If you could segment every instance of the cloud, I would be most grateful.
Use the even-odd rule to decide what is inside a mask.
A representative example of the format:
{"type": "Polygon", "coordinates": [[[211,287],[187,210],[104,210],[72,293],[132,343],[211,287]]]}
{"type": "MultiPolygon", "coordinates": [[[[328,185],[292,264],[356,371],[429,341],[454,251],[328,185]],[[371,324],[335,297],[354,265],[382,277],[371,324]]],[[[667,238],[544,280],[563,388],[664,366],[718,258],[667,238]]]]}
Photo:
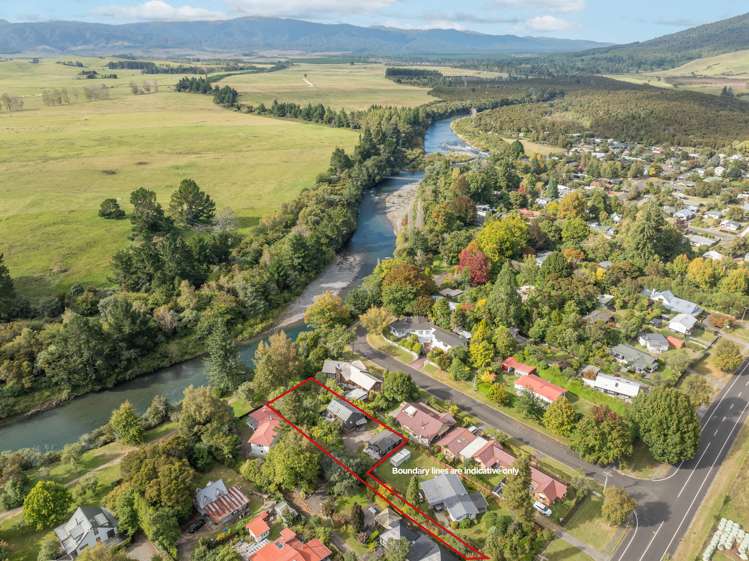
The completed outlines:
{"type": "Polygon", "coordinates": [[[236,14],[245,16],[286,17],[304,17],[318,19],[322,16],[338,15],[343,16],[377,11],[392,5],[396,0],[358,0],[354,3],[349,0],[228,0],[228,4],[236,14]]]}
{"type": "Polygon", "coordinates": [[[552,15],[544,15],[540,16],[534,17],[526,21],[526,26],[530,29],[537,32],[557,32],[569,30],[574,25],[570,22],[552,15]]]}
{"type": "Polygon", "coordinates": [[[582,11],[585,7],[585,0],[494,0],[495,5],[502,8],[522,8],[527,9],[569,13],[582,11]]]}
{"type": "Polygon", "coordinates": [[[105,6],[98,8],[94,11],[95,15],[117,20],[136,21],[178,21],[201,20],[213,20],[225,18],[226,14],[188,5],[175,6],[163,0],[148,0],[142,4],[130,6],[105,6]]]}

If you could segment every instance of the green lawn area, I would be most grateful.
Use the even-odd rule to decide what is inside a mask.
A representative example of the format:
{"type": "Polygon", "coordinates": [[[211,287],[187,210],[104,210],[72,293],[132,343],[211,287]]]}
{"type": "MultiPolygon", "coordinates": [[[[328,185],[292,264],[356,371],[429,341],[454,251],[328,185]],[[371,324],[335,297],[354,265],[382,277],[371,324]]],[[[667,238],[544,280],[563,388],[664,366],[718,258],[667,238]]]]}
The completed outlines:
{"type": "Polygon", "coordinates": [[[617,530],[608,525],[601,516],[602,498],[594,495],[588,495],[577,507],[565,525],[565,529],[577,538],[605,554],[612,555],[619,543],[617,539],[617,530]]]}
{"type": "Polygon", "coordinates": [[[252,104],[271,104],[274,100],[316,104],[320,103],[337,108],[363,110],[374,104],[385,105],[416,106],[436,100],[427,94],[428,89],[414,86],[398,84],[384,77],[385,65],[379,64],[302,64],[294,65],[287,69],[266,74],[248,74],[231,76],[218,83],[219,86],[226,84],[232,86],[240,92],[240,102],[252,104]]]}
{"type": "Polygon", "coordinates": [[[415,359],[400,347],[387,340],[386,338],[380,335],[372,334],[367,334],[367,340],[370,345],[389,354],[390,354],[400,361],[407,365],[412,363],[415,359]]]}
{"type": "Polygon", "coordinates": [[[569,544],[560,538],[550,542],[543,554],[547,561],[594,561],[588,555],[569,544]]]}
{"type": "MultiPolygon", "coordinates": [[[[358,136],[354,131],[255,116],[227,110],[214,104],[209,96],[174,93],[164,86],[158,94],[131,95],[128,80],[119,79],[110,99],[92,102],[78,101],[65,106],[47,107],[28,102],[26,111],[0,114],[0,135],[4,140],[0,156],[0,249],[22,295],[34,298],[61,291],[78,282],[108,286],[111,256],[128,243],[129,220],[103,220],[96,213],[103,198],[116,198],[129,211],[129,192],[142,185],[155,190],[162,205],[168,206],[169,196],[182,179],[192,177],[216,202],[218,210],[232,208],[240,232],[248,234],[259,220],[292,199],[304,188],[312,185],[317,174],[327,167],[331,152],[337,145],[351,150],[358,136]]],[[[83,88],[84,83],[74,78],[76,70],[49,62],[41,65],[0,63],[0,92],[25,95],[35,101],[42,90],[49,87],[83,88]]],[[[168,83],[176,82],[179,76],[168,76],[168,83]]]]}

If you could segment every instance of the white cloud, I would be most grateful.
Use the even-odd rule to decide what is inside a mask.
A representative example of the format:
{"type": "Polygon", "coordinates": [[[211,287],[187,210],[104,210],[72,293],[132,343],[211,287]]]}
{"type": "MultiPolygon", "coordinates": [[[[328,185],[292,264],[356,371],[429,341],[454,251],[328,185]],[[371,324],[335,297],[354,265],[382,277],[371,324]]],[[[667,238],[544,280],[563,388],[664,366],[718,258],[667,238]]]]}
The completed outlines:
{"type": "Polygon", "coordinates": [[[148,0],[141,4],[130,6],[103,6],[95,10],[95,15],[101,16],[118,20],[135,21],[178,21],[201,20],[213,20],[225,18],[225,14],[206,9],[185,5],[178,6],[172,5],[163,0],[148,0]]]}
{"type": "Polygon", "coordinates": [[[572,27],[572,23],[566,20],[550,15],[532,17],[531,19],[527,20],[526,24],[529,29],[539,32],[556,32],[568,30],[572,27]]]}
{"type": "Polygon", "coordinates": [[[340,15],[349,15],[377,11],[393,4],[396,0],[358,0],[354,3],[349,0],[230,0],[226,3],[239,15],[274,17],[305,17],[317,19],[321,16],[340,15]]]}
{"type": "Polygon", "coordinates": [[[585,7],[585,0],[493,0],[496,5],[503,8],[520,8],[560,12],[577,12],[582,11],[585,7]]]}

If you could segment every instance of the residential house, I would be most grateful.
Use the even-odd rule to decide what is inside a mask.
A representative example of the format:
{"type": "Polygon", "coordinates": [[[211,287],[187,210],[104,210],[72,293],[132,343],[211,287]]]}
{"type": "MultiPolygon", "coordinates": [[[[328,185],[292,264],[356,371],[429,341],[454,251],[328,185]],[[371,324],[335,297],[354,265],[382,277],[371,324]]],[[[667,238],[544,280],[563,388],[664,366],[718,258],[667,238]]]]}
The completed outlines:
{"type": "Polygon", "coordinates": [[[458,476],[452,473],[438,475],[432,479],[420,483],[422,493],[429,506],[438,511],[445,509],[451,521],[459,522],[465,519],[474,519],[487,509],[486,501],[480,493],[469,494],[458,476]]]}
{"type": "Polygon", "coordinates": [[[326,418],[330,421],[340,421],[344,430],[352,430],[366,425],[367,419],[362,413],[347,403],[337,398],[333,398],[329,403],[326,409],[326,418]]]}
{"type": "Polygon", "coordinates": [[[619,362],[631,370],[638,373],[649,373],[654,371],[657,366],[657,360],[650,355],[626,344],[618,344],[610,350],[613,357],[619,362]]]}
{"type": "Polygon", "coordinates": [[[695,234],[688,234],[686,237],[689,241],[693,248],[697,249],[704,247],[710,247],[716,244],[718,240],[695,234]]]}
{"type": "Polygon", "coordinates": [[[696,213],[693,209],[689,208],[685,208],[674,212],[673,216],[675,219],[683,221],[689,221],[695,217],[696,213]]]}
{"type": "Polygon", "coordinates": [[[741,224],[732,220],[727,219],[720,222],[720,228],[725,231],[734,232],[738,232],[741,228],[741,224]]]}
{"type": "Polygon", "coordinates": [[[511,356],[504,360],[501,366],[502,370],[508,373],[518,375],[520,376],[525,375],[535,374],[537,370],[535,366],[528,365],[521,362],[511,356]]]}
{"type": "MultiPolygon", "coordinates": [[[[361,361],[357,360],[350,362],[331,360],[325,360],[323,365],[322,372],[334,378],[338,384],[348,389],[359,389],[365,392],[364,396],[368,398],[372,398],[374,393],[381,391],[382,387],[382,381],[368,372],[366,367],[361,361]]],[[[360,396],[360,392],[356,394],[360,396]]]]}
{"type": "Polygon", "coordinates": [[[546,404],[552,403],[556,401],[566,393],[566,390],[533,374],[523,376],[516,380],[514,385],[515,389],[518,393],[525,392],[533,395],[546,404]]]}
{"type": "Polygon", "coordinates": [[[270,533],[270,527],[268,523],[270,514],[266,511],[263,511],[245,525],[245,527],[255,542],[261,542],[269,537],[270,533]]]}
{"type": "Polygon", "coordinates": [[[668,350],[669,350],[669,344],[665,337],[659,333],[641,332],[638,337],[639,344],[645,347],[650,353],[659,354],[668,350]]]}
{"type": "Polygon", "coordinates": [[[644,386],[638,382],[619,377],[606,374],[601,372],[597,372],[595,378],[591,379],[583,376],[582,380],[585,385],[614,396],[630,400],[635,398],[639,394],[644,386]]]}
{"type": "Polygon", "coordinates": [[[694,303],[677,297],[670,291],[662,291],[643,289],[643,295],[647,296],[650,300],[661,303],[665,308],[675,313],[687,313],[698,317],[702,311],[701,307],[694,303]]]}
{"type": "Polygon", "coordinates": [[[305,543],[300,540],[295,532],[288,528],[281,529],[280,537],[273,542],[266,545],[250,556],[249,561],[329,561],[333,554],[324,544],[317,539],[312,539],[305,543]]]}
{"type": "Polygon", "coordinates": [[[449,460],[459,458],[466,461],[473,458],[489,441],[479,436],[474,431],[461,427],[456,427],[451,430],[437,442],[436,446],[440,449],[449,460]]]}
{"type": "Polygon", "coordinates": [[[266,406],[262,407],[250,413],[247,418],[247,425],[251,428],[253,432],[248,441],[250,448],[249,455],[255,457],[265,457],[269,452],[271,447],[278,438],[281,420],[276,413],[266,406]]]}
{"type": "Polygon", "coordinates": [[[441,328],[433,324],[427,319],[423,317],[407,317],[402,319],[397,320],[390,325],[390,330],[393,335],[399,338],[415,335],[423,346],[427,352],[435,347],[447,352],[453,348],[461,348],[467,346],[467,339],[461,336],[441,328]]]}
{"type": "Polygon", "coordinates": [[[386,429],[377,434],[369,443],[365,450],[368,455],[374,459],[378,460],[396,448],[403,440],[403,439],[391,431],[386,429]]]}
{"type": "Polygon", "coordinates": [[[119,541],[117,530],[117,523],[112,513],[101,507],[86,506],[77,508],[68,521],[54,529],[54,533],[60,542],[62,550],[67,558],[72,559],[76,557],[85,549],[93,547],[98,544],[113,545],[119,541]]]}
{"type": "Polygon", "coordinates": [[[707,219],[712,220],[719,220],[723,217],[721,211],[717,210],[709,210],[704,213],[704,217],[707,219]]]}
{"type": "Polygon", "coordinates": [[[195,501],[196,510],[202,515],[207,516],[216,526],[228,524],[245,514],[249,506],[249,500],[238,486],[227,489],[222,479],[214,482],[209,482],[204,488],[196,490],[195,501]]]}
{"type": "Polygon", "coordinates": [[[714,250],[710,250],[702,254],[703,258],[709,259],[713,261],[720,261],[726,258],[724,255],[717,251],[714,250]]]}
{"type": "Polygon", "coordinates": [[[582,318],[586,323],[593,324],[597,323],[606,324],[612,323],[614,319],[615,315],[613,311],[607,308],[597,308],[586,315],[582,318]]]}
{"type": "Polygon", "coordinates": [[[669,329],[678,333],[685,335],[690,335],[698,321],[693,315],[682,313],[673,317],[668,324],[669,329]]]}
{"type": "Polygon", "coordinates": [[[378,514],[376,520],[382,531],[379,538],[380,545],[384,547],[389,541],[405,539],[409,542],[410,548],[405,561],[457,561],[457,557],[423,533],[414,529],[389,509],[385,509],[382,513],[378,514]]]}
{"type": "Polygon", "coordinates": [[[418,442],[423,445],[428,446],[443,435],[452,427],[456,425],[455,419],[448,413],[440,413],[428,406],[422,403],[410,403],[404,402],[395,417],[396,422],[418,442]]]}

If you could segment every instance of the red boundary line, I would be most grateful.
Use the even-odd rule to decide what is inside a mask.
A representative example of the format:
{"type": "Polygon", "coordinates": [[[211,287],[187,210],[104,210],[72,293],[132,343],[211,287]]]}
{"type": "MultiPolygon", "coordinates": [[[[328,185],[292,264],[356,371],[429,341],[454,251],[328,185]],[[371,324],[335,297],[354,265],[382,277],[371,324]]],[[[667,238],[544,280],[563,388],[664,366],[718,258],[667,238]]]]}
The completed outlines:
{"type": "Polygon", "coordinates": [[[373,416],[321,382],[314,377],[310,377],[303,380],[274,398],[268,401],[265,405],[285,422],[343,469],[391,506],[400,514],[416,525],[422,530],[441,543],[466,561],[482,561],[490,559],[487,555],[468,543],[420,509],[408,501],[394,489],[375,476],[373,472],[391,457],[407,445],[409,441],[407,437],[373,416]],[[379,489],[369,483],[320,444],[287,418],[273,406],[275,402],[310,382],[314,383],[354,408],[379,425],[401,438],[401,442],[366,471],[365,476],[370,477],[396,497],[455,539],[462,545],[475,554],[468,556],[460,551],[395,505],[392,500],[381,493],[379,489]]]}

